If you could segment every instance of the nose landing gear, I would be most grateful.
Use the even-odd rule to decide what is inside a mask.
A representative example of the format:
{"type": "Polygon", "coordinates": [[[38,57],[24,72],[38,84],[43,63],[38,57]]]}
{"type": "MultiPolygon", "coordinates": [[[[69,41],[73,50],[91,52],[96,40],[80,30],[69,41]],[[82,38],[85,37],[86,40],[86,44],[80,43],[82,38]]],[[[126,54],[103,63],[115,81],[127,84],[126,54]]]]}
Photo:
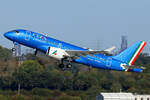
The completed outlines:
{"type": "Polygon", "coordinates": [[[11,50],[14,56],[15,56],[16,52],[16,48],[18,44],[16,42],[12,43],[14,44],[13,48],[11,50]]]}
{"type": "Polygon", "coordinates": [[[16,51],[16,48],[12,48],[11,51],[14,52],[16,51]]]}

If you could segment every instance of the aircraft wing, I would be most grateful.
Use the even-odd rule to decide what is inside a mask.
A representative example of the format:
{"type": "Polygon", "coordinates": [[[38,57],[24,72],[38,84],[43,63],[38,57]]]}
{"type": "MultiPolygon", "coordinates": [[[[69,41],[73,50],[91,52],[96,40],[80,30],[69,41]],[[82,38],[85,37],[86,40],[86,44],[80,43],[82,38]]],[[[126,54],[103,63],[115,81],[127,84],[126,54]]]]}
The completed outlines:
{"type": "Polygon", "coordinates": [[[104,50],[105,52],[110,53],[117,47],[114,46],[110,48],[104,50]]]}
{"type": "Polygon", "coordinates": [[[83,56],[95,54],[101,53],[99,54],[105,54],[105,52],[103,51],[66,51],[69,55],[74,56],[83,56]]]}
{"type": "Polygon", "coordinates": [[[92,50],[86,51],[66,51],[69,55],[74,56],[83,56],[97,54],[110,54],[111,51],[115,49],[114,45],[113,47],[106,49],[107,50],[97,51],[92,50]]]}

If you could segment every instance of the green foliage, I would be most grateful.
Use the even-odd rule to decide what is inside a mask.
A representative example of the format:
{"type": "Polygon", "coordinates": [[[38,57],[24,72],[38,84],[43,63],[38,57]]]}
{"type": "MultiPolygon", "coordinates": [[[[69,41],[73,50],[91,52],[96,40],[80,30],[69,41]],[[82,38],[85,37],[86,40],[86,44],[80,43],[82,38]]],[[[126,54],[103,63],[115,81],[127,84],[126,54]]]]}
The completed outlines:
{"type": "Polygon", "coordinates": [[[24,62],[16,72],[14,72],[14,75],[13,73],[15,80],[16,78],[16,83],[13,84],[21,84],[21,86],[22,88],[31,89],[34,87],[39,87],[40,85],[41,79],[40,81],[38,76],[42,75],[41,74],[42,69],[43,70],[42,66],[36,61],[32,60],[28,60],[24,62]]]}
{"type": "Polygon", "coordinates": [[[52,91],[48,90],[50,89],[40,88],[35,88],[33,89],[32,90],[32,95],[44,96],[48,97],[48,96],[52,95],[52,91]]]}
{"type": "Polygon", "coordinates": [[[27,55],[26,56],[27,60],[23,62],[24,63],[19,66],[17,64],[17,59],[11,56],[11,52],[7,49],[0,46],[0,99],[5,100],[95,100],[96,95],[100,92],[120,92],[121,89],[124,92],[130,92],[142,94],[149,94],[150,92],[150,57],[148,54],[144,54],[140,55],[138,59],[136,60],[135,65],[142,66],[146,67],[146,68],[143,73],[133,73],[125,72],[113,71],[98,69],[91,68],[90,70],[86,67],[82,65],[77,64],[73,64],[73,70],[68,70],[64,71],[60,70],[57,66],[56,61],[48,57],[42,56],[44,55],[40,56],[37,57],[31,54],[27,55]],[[20,84],[21,89],[20,94],[22,95],[17,95],[17,91],[20,84]]]}
{"type": "Polygon", "coordinates": [[[26,61],[20,66],[19,71],[20,72],[28,73],[28,74],[33,72],[40,71],[42,70],[42,66],[36,61],[32,60],[28,60],[26,61]]]}
{"type": "MultiPolygon", "coordinates": [[[[36,96],[31,96],[33,97],[29,100],[46,100],[44,97],[35,95],[36,96]]],[[[49,100],[51,99],[46,99],[49,100]]]]}
{"type": "Polygon", "coordinates": [[[64,96],[61,96],[55,100],[81,100],[81,98],[76,96],[74,97],[66,95],[62,95],[64,96]]]}
{"type": "Polygon", "coordinates": [[[12,97],[12,100],[30,100],[28,98],[23,95],[16,95],[12,97]]]}
{"type": "Polygon", "coordinates": [[[11,57],[11,53],[10,50],[9,50],[5,48],[2,48],[0,45],[0,60],[5,61],[6,61],[11,57]]]}
{"type": "Polygon", "coordinates": [[[80,73],[77,77],[76,76],[74,80],[74,84],[73,88],[76,90],[86,90],[90,87],[91,87],[92,84],[91,83],[89,80],[88,76],[84,73],[80,73]]]}
{"type": "Polygon", "coordinates": [[[9,96],[5,96],[0,94],[0,100],[11,100],[9,96]]]}

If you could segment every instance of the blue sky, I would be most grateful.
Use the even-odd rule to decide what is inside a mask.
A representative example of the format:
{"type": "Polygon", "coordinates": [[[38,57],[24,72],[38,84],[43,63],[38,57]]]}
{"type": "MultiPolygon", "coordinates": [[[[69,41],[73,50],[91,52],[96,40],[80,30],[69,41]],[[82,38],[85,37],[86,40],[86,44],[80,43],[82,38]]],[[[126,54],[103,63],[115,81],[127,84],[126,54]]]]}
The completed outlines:
{"type": "MultiPolygon", "coordinates": [[[[97,49],[97,44],[99,40],[99,48],[104,49],[110,47],[114,45],[118,47],[120,46],[121,38],[122,35],[126,35],[128,38],[129,46],[139,40],[144,40],[150,43],[149,39],[150,37],[150,0],[0,0],[0,45],[4,45],[2,46],[11,48],[13,43],[3,37],[3,33],[10,30],[19,29],[24,29],[31,30],[37,32],[44,33],[48,33],[49,36],[75,44],[80,46],[93,48],[97,49]]],[[[147,44],[147,49],[144,50],[148,52],[149,49],[147,44]]]]}

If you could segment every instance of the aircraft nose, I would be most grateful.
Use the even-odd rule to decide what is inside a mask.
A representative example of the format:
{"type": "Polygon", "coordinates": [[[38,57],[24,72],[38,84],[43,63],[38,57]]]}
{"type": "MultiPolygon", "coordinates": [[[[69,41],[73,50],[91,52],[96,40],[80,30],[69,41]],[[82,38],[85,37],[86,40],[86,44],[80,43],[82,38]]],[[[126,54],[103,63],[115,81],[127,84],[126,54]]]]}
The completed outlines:
{"type": "Polygon", "coordinates": [[[4,36],[7,38],[10,38],[12,34],[11,32],[7,32],[5,34],[4,32],[4,36]]]}

